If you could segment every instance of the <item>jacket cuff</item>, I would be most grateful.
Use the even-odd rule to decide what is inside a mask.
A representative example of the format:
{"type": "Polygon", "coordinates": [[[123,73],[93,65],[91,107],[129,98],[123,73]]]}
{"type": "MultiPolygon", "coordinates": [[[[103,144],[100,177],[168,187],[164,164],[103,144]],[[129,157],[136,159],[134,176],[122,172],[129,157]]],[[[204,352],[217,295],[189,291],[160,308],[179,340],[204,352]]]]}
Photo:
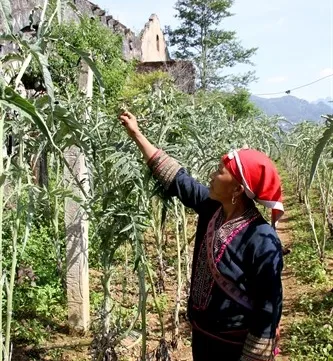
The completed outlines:
{"type": "Polygon", "coordinates": [[[253,334],[248,334],[244,345],[242,357],[241,357],[240,361],[269,361],[274,360],[275,339],[261,338],[251,335],[253,334]]]}
{"type": "Polygon", "coordinates": [[[149,160],[147,163],[152,172],[155,177],[159,180],[166,190],[168,189],[175,178],[177,173],[181,168],[180,164],[173,158],[169,156],[162,150],[158,150],[149,160]]]}

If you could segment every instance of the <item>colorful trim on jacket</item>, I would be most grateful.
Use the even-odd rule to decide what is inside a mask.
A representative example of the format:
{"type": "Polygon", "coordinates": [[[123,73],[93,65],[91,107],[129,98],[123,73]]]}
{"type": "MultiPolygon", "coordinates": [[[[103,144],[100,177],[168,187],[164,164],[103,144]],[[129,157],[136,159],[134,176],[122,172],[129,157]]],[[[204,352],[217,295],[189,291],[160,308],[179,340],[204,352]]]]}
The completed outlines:
{"type": "MultiPolygon", "coordinates": [[[[192,295],[193,307],[198,310],[205,310],[209,304],[211,291],[215,283],[233,300],[248,309],[253,309],[252,302],[249,298],[246,293],[237,287],[234,282],[223,276],[217,267],[227,247],[238,234],[246,227],[260,216],[259,211],[255,208],[251,208],[238,218],[224,223],[223,209],[221,208],[215,213],[208,226],[206,235],[200,249],[193,280],[192,295]]],[[[276,338],[271,339],[255,337],[249,333],[246,338],[243,349],[243,353],[240,361],[272,361],[277,353],[276,342],[276,338]]]]}
{"type": "Polygon", "coordinates": [[[215,214],[209,223],[204,240],[201,245],[198,257],[195,265],[191,298],[193,302],[193,307],[197,310],[204,310],[208,307],[212,288],[216,282],[228,296],[248,309],[252,309],[251,302],[245,293],[238,289],[233,282],[224,277],[217,268],[217,264],[221,259],[227,247],[242,229],[248,225],[261,215],[255,207],[248,210],[241,216],[233,220],[231,220],[223,224],[224,217],[222,207],[215,214]]]}
{"type": "Polygon", "coordinates": [[[256,337],[249,333],[247,336],[243,350],[243,353],[240,361],[270,361],[274,360],[275,352],[276,341],[274,337],[274,339],[260,338],[256,337]]]}
{"type": "Polygon", "coordinates": [[[167,155],[163,150],[159,149],[149,160],[147,163],[149,167],[152,171],[154,176],[159,180],[166,190],[168,189],[175,178],[177,173],[181,168],[180,164],[173,158],[167,155]]]}
{"type": "Polygon", "coordinates": [[[220,261],[227,247],[240,232],[252,222],[260,216],[260,214],[255,207],[247,211],[240,217],[234,221],[233,220],[224,224],[215,233],[213,221],[209,223],[207,231],[207,258],[210,270],[215,281],[222,290],[232,299],[246,308],[252,311],[252,302],[244,291],[240,289],[230,280],[223,276],[217,267],[217,265],[220,261]],[[229,222],[232,229],[225,232],[224,228],[228,225],[229,222]]]}

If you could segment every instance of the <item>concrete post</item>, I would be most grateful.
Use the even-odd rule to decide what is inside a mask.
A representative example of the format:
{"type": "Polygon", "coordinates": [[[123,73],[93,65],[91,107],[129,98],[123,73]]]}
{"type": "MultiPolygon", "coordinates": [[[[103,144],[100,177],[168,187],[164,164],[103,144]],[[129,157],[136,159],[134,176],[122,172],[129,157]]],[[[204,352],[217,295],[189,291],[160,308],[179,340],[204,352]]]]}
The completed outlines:
{"type": "MultiPolygon", "coordinates": [[[[90,322],[89,289],[88,245],[88,223],[87,216],[83,208],[76,201],[71,198],[65,198],[65,220],[67,244],[66,247],[67,255],[66,259],[67,271],[66,277],[68,305],[68,320],[71,333],[82,334],[88,331],[90,322]]],[[[84,155],[77,146],[73,146],[65,151],[65,157],[69,165],[69,170],[65,165],[64,175],[66,186],[70,186],[74,195],[84,200],[84,194],[77,185],[74,177],[81,183],[87,193],[89,190],[88,175],[84,155]]],[[[90,69],[86,64],[82,62],[79,80],[79,87],[88,97],[92,96],[93,75],[90,69]]]]}

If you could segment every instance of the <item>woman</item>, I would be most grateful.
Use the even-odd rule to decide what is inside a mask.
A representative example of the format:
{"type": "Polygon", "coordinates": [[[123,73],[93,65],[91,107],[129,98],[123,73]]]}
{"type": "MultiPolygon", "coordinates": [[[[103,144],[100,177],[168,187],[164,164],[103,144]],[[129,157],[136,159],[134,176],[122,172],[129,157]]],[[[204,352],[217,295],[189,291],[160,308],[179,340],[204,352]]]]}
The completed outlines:
{"type": "Polygon", "coordinates": [[[189,176],[177,161],[152,145],[139,130],[136,119],[131,113],[126,112],[119,116],[129,135],[136,143],[156,178],[161,182],[169,195],[178,197],[184,205],[195,210],[199,215],[193,259],[191,288],[188,306],[188,313],[192,328],[192,352],[194,361],[222,360],[227,361],[264,361],[273,360],[276,353],[277,330],[282,311],[282,288],[281,283],[282,259],[281,245],[273,226],[283,213],[280,182],[277,172],[269,158],[256,150],[246,150],[234,151],[222,157],[217,170],[212,174],[209,188],[202,185],[189,176]],[[266,222],[254,205],[253,199],[266,206],[272,208],[272,217],[273,227],[266,222]]]}

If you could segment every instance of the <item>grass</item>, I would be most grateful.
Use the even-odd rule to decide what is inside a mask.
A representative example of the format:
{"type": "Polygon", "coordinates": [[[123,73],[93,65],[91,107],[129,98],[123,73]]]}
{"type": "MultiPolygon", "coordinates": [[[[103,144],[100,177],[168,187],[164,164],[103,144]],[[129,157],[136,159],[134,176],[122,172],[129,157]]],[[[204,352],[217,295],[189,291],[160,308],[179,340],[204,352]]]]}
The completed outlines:
{"type": "MultiPolygon", "coordinates": [[[[296,302],[293,306],[297,316],[295,320],[286,331],[287,335],[284,346],[287,352],[290,357],[290,361],[333,361],[333,290],[330,291],[333,272],[328,263],[322,263],[318,258],[313,241],[313,236],[306,211],[305,206],[299,203],[297,196],[295,194],[294,186],[287,172],[283,170],[280,170],[283,180],[285,199],[285,208],[287,209],[288,221],[288,226],[292,240],[292,252],[285,258],[286,266],[289,267],[296,278],[296,282],[308,285],[307,290],[296,302]]],[[[320,209],[316,207],[315,220],[319,223],[321,215],[320,209]]],[[[332,248],[328,248],[326,254],[327,260],[333,256],[332,248]]]]}

